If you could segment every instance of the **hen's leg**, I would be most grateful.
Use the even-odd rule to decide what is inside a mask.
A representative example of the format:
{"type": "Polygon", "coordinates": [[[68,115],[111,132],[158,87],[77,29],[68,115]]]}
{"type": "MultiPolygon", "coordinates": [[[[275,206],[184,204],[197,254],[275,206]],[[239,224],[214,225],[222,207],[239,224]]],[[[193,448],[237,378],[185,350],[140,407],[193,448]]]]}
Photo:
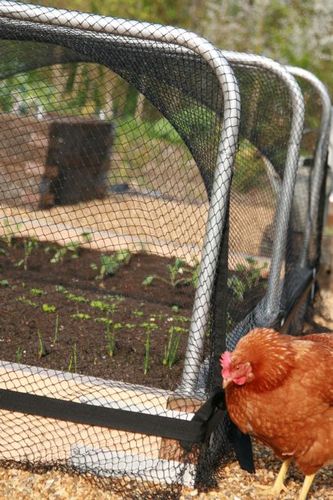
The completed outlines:
{"type": "Polygon", "coordinates": [[[308,493],[314,479],[315,475],[316,474],[311,474],[313,475],[306,475],[303,483],[302,488],[299,495],[298,500],[306,500],[307,496],[308,493]]]}
{"type": "Polygon", "coordinates": [[[260,495],[267,496],[271,495],[272,496],[278,496],[281,492],[283,489],[284,491],[287,489],[284,484],[284,482],[291,460],[292,459],[288,459],[283,462],[277,477],[273,485],[274,486],[268,486],[258,485],[258,488],[262,489],[263,491],[257,493],[260,495]]]}

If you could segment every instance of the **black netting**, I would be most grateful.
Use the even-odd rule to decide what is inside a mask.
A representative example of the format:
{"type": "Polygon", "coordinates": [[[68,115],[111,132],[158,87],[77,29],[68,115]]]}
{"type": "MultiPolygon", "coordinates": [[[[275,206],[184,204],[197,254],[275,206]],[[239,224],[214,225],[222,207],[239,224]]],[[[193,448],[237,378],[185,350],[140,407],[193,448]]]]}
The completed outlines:
{"type": "Polygon", "coordinates": [[[305,84],[306,126],[303,130],[302,97],[296,82],[275,62],[249,55],[221,52],[200,38],[177,29],[73,14],[65,21],[56,10],[42,10],[48,20],[32,7],[14,3],[9,15],[0,3],[0,206],[0,293],[4,312],[0,317],[0,388],[79,404],[91,414],[87,421],[73,418],[74,407],[62,410],[72,418],[51,418],[43,401],[30,411],[2,409],[1,461],[33,468],[56,467],[101,478],[107,487],[134,498],[168,498],[178,495],[183,487],[214,485],[213,470],[234,456],[229,422],[222,411],[220,424],[196,446],[178,442],[177,426],[190,421],[220,382],[219,356],[226,346],[231,348],[250,328],[262,324],[280,325],[313,279],[311,264],[318,249],[320,214],[308,242],[305,237],[310,195],[316,181],[311,180],[311,171],[320,133],[320,113],[312,98],[313,86],[305,84]],[[109,425],[86,423],[102,416],[96,408],[121,411],[109,425]],[[302,268],[300,255],[303,249],[317,245],[302,268]],[[304,158],[293,191],[301,139],[304,158]],[[153,417],[169,417],[169,432],[153,417]],[[131,414],[137,415],[137,428],[133,428],[131,414]]]}

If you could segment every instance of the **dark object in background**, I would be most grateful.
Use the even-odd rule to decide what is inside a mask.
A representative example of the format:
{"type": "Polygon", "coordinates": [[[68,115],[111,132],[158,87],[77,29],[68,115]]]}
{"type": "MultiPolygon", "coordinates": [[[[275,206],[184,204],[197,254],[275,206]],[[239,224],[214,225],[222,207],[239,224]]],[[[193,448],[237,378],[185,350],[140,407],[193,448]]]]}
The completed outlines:
{"type": "Polygon", "coordinates": [[[107,195],[107,174],[109,167],[109,161],[114,135],[114,126],[109,122],[94,120],[86,120],[71,117],[55,121],[50,125],[49,134],[49,143],[46,161],[45,170],[40,183],[40,208],[49,208],[55,205],[66,205],[103,197],[107,195]]]}

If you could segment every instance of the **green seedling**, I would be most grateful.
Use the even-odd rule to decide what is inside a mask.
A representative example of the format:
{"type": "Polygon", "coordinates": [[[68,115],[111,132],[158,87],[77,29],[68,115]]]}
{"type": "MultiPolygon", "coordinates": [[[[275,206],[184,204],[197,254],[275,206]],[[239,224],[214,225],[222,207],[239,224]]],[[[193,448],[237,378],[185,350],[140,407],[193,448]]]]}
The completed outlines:
{"type": "MultiPolygon", "coordinates": [[[[62,263],[64,259],[68,252],[72,252],[71,258],[77,258],[79,257],[80,245],[78,242],[72,241],[62,247],[55,247],[55,250],[53,256],[50,260],[51,263],[54,264],[62,263]]],[[[49,248],[48,246],[48,250],[49,252],[49,248]]]]}
{"type": "Polygon", "coordinates": [[[79,257],[80,247],[80,243],[75,241],[70,241],[66,246],[67,250],[72,253],[71,258],[74,259],[78,258],[79,257]]]}
{"type": "Polygon", "coordinates": [[[95,264],[91,264],[91,269],[98,271],[98,273],[95,279],[102,280],[107,276],[111,276],[116,274],[119,269],[122,265],[128,264],[131,258],[131,253],[127,250],[120,250],[111,255],[106,255],[102,254],[100,257],[100,261],[99,266],[95,264]]]}
{"type": "Polygon", "coordinates": [[[74,294],[65,290],[64,292],[63,292],[67,299],[73,302],[80,303],[84,303],[88,302],[88,298],[87,300],[85,297],[77,295],[74,294]]]}
{"type": "Polygon", "coordinates": [[[151,335],[154,330],[157,329],[157,325],[154,323],[152,323],[145,322],[140,325],[146,330],[145,348],[144,361],[143,365],[144,369],[144,373],[145,375],[148,373],[150,365],[150,360],[151,340],[151,335]]]}
{"type": "Polygon", "coordinates": [[[227,281],[227,286],[229,287],[236,298],[241,301],[244,299],[244,295],[247,289],[246,283],[240,278],[238,276],[232,275],[234,276],[229,277],[227,281]]]}
{"type": "Polygon", "coordinates": [[[72,349],[69,360],[68,367],[68,371],[71,372],[76,372],[77,370],[77,350],[76,343],[74,343],[72,347],[72,349]]]}
{"type": "Polygon", "coordinates": [[[140,310],[133,310],[132,313],[132,315],[136,317],[140,317],[144,316],[144,312],[140,310]]]}
{"type": "Polygon", "coordinates": [[[101,311],[110,311],[114,312],[114,311],[116,307],[114,304],[108,304],[100,300],[94,300],[90,302],[90,306],[101,311]]]}
{"type": "Polygon", "coordinates": [[[112,320],[106,317],[98,317],[94,319],[95,322],[100,323],[107,325],[111,325],[112,324],[112,320]]]}
{"type": "Polygon", "coordinates": [[[15,358],[16,363],[20,363],[22,359],[24,351],[23,350],[21,347],[19,347],[16,349],[15,358]]]}
{"type": "Polygon", "coordinates": [[[106,324],[105,332],[106,342],[106,351],[109,357],[113,357],[115,353],[116,343],[116,337],[115,332],[123,327],[124,326],[120,323],[111,323],[113,322],[106,324]]]}
{"type": "Polygon", "coordinates": [[[50,260],[50,263],[55,264],[61,263],[63,260],[67,252],[67,251],[66,247],[59,247],[61,248],[57,248],[53,256],[50,260]]]}
{"type": "Polygon", "coordinates": [[[31,295],[35,296],[36,297],[44,295],[45,293],[42,289],[36,288],[31,288],[30,291],[31,295]]]}
{"type": "Polygon", "coordinates": [[[105,329],[106,349],[107,354],[109,357],[113,357],[115,350],[115,337],[114,333],[111,328],[111,324],[107,323],[105,329]]]}
{"type": "Polygon", "coordinates": [[[24,255],[23,259],[22,259],[16,263],[16,266],[19,267],[23,266],[24,270],[26,271],[28,267],[28,260],[32,253],[34,249],[38,248],[38,243],[36,240],[32,239],[26,239],[28,240],[24,240],[24,255]]]}
{"type": "Polygon", "coordinates": [[[57,285],[56,284],[55,289],[58,293],[66,293],[67,291],[65,287],[61,285],[57,285]]]}
{"type": "Polygon", "coordinates": [[[3,287],[9,287],[9,283],[7,279],[2,279],[4,280],[0,280],[0,286],[3,287]]]}
{"type": "Polygon", "coordinates": [[[82,232],[84,233],[80,233],[82,234],[80,235],[85,243],[90,243],[92,240],[92,236],[90,232],[82,232]]]}
{"type": "Polygon", "coordinates": [[[56,306],[54,305],[48,304],[44,303],[46,304],[42,304],[42,311],[46,313],[52,313],[56,312],[56,306]]]}
{"type": "Polygon", "coordinates": [[[180,342],[181,335],[187,331],[187,330],[181,327],[177,326],[171,326],[168,331],[168,341],[164,351],[164,356],[162,361],[163,365],[168,366],[170,369],[176,363],[177,359],[177,355],[180,342]]]}
{"type": "Polygon", "coordinates": [[[16,231],[20,231],[21,224],[15,223],[10,223],[8,218],[7,217],[3,219],[2,225],[4,230],[4,234],[1,237],[9,248],[13,246],[13,241],[16,235],[16,231]],[[12,229],[14,228],[15,230],[12,229]]]}
{"type": "Polygon", "coordinates": [[[26,305],[33,307],[38,307],[38,304],[34,302],[29,299],[27,299],[24,295],[22,296],[20,296],[15,299],[23,304],[26,305]]]}
{"type": "Polygon", "coordinates": [[[198,282],[199,268],[198,263],[193,269],[182,260],[176,257],[175,261],[167,266],[169,274],[169,278],[167,279],[162,277],[158,275],[149,275],[145,277],[142,283],[145,286],[149,286],[156,280],[163,282],[175,288],[182,285],[191,285],[196,288],[198,282]]]}
{"type": "MultiPolygon", "coordinates": [[[[245,259],[248,264],[238,264],[236,267],[236,272],[240,274],[240,276],[234,275],[228,278],[227,282],[228,286],[231,290],[237,299],[241,301],[244,300],[244,295],[253,288],[258,285],[262,277],[262,272],[267,268],[268,264],[264,263],[261,267],[255,259],[249,257],[245,259]]],[[[267,284],[266,283],[262,283],[263,287],[267,284]]]]}
{"type": "Polygon", "coordinates": [[[77,312],[77,313],[72,314],[71,317],[76,320],[87,320],[91,319],[91,316],[89,314],[77,312]]]}
{"type": "Polygon", "coordinates": [[[37,354],[39,359],[40,359],[48,354],[44,341],[43,337],[40,331],[38,330],[37,329],[38,343],[38,349],[37,354]]]}
{"type": "Polygon", "coordinates": [[[60,327],[59,322],[59,314],[56,314],[55,323],[54,331],[53,344],[56,344],[58,340],[59,336],[59,331],[60,327]]]}

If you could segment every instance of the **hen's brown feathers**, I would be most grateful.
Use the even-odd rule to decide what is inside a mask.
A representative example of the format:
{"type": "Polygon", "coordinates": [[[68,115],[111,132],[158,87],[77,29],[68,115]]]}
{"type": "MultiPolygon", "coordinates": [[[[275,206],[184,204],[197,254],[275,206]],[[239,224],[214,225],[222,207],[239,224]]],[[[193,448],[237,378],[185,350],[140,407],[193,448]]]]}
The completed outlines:
{"type": "Polygon", "coordinates": [[[331,334],[309,335],[302,338],[283,335],[269,329],[256,329],[241,339],[232,355],[231,362],[233,366],[250,361],[253,372],[253,379],[243,385],[229,384],[226,390],[227,407],[231,418],[242,431],[253,435],[273,448],[279,457],[284,459],[289,456],[293,456],[304,474],[313,474],[323,465],[333,460],[333,349],[331,345],[333,337],[327,338],[331,334]]]}

